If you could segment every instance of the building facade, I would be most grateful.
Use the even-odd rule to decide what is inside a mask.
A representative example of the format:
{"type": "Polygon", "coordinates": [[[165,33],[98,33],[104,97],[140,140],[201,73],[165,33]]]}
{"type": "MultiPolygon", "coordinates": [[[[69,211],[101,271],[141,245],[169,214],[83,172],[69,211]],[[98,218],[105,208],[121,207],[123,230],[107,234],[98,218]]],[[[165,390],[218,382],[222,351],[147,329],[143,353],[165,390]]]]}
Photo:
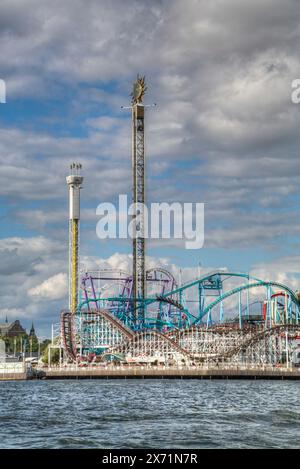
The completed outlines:
{"type": "Polygon", "coordinates": [[[26,334],[26,330],[22,327],[19,320],[10,323],[6,322],[4,324],[0,324],[0,335],[3,337],[7,336],[8,337],[17,337],[26,334]]]}

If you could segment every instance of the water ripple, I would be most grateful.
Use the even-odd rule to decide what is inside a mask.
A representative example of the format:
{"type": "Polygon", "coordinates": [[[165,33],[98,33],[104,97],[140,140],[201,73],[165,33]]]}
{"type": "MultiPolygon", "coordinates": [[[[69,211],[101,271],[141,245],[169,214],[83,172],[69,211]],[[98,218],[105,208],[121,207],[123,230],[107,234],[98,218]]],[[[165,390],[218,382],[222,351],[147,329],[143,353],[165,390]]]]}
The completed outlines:
{"type": "Polygon", "coordinates": [[[76,381],[0,382],[0,448],[188,448],[300,448],[300,425],[299,382],[249,381],[148,380],[76,381]]]}

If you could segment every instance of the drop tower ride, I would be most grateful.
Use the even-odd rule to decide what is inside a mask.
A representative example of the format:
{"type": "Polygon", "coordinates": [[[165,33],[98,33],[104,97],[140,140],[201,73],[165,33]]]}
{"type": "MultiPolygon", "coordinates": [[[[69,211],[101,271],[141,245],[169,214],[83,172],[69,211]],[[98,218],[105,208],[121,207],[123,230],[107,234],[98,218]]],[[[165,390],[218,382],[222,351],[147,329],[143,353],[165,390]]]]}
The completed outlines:
{"type": "Polygon", "coordinates": [[[133,305],[135,313],[135,320],[137,328],[143,328],[145,316],[144,305],[144,300],[146,296],[145,257],[145,216],[144,212],[145,196],[145,152],[144,125],[145,107],[143,103],[143,98],[146,90],[145,77],[138,76],[133,86],[133,90],[131,94],[132,100],[132,160],[133,182],[133,200],[135,212],[132,218],[136,220],[133,224],[133,293],[134,301],[133,305]]]}

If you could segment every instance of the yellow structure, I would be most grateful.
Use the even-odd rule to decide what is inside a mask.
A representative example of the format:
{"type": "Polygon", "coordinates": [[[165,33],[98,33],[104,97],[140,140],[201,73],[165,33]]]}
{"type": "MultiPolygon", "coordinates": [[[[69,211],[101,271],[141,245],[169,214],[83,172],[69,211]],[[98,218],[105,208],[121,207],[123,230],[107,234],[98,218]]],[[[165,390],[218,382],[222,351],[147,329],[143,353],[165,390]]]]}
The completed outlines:
{"type": "Polygon", "coordinates": [[[80,213],[80,190],[82,186],[83,178],[80,173],[81,167],[82,167],[80,163],[74,163],[70,166],[71,170],[71,174],[66,179],[69,189],[69,308],[72,313],[76,312],[78,306],[79,294],[79,235],[80,213]]]}

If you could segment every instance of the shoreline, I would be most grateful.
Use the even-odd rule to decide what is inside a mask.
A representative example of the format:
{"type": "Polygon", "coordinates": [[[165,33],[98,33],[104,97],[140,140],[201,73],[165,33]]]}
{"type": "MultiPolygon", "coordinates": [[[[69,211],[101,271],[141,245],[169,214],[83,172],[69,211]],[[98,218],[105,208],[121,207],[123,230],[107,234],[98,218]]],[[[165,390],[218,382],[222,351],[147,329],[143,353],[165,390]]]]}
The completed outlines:
{"type": "Polygon", "coordinates": [[[137,368],[133,367],[129,368],[124,368],[120,367],[114,368],[83,368],[74,367],[70,368],[52,368],[43,370],[38,369],[25,373],[0,373],[0,381],[25,380],[46,380],[69,379],[153,379],[222,379],[226,380],[230,379],[235,380],[239,379],[250,380],[259,380],[263,379],[270,380],[300,380],[300,368],[216,368],[137,368]]]}
{"type": "Polygon", "coordinates": [[[300,379],[300,369],[237,369],[221,368],[217,369],[213,368],[197,368],[193,369],[189,368],[167,368],[163,369],[139,368],[124,368],[112,369],[56,369],[46,370],[44,376],[40,379],[227,379],[276,379],[283,380],[285,379],[296,380],[300,379]]]}

